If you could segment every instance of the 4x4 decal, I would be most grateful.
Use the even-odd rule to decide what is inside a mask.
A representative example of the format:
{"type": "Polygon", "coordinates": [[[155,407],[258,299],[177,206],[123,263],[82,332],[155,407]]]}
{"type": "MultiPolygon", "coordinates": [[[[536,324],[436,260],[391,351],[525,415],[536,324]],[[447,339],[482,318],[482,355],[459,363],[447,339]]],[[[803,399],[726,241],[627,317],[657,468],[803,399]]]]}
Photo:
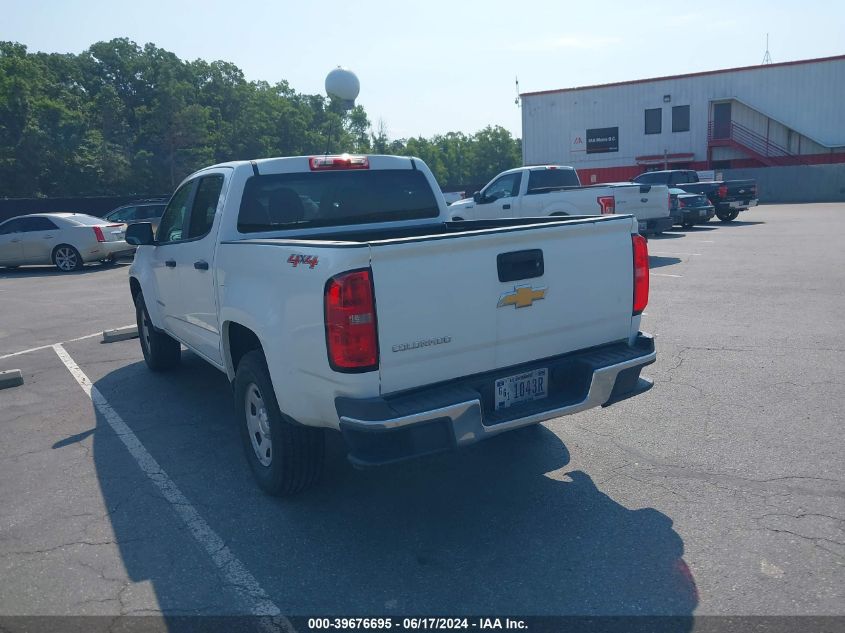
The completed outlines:
{"type": "Polygon", "coordinates": [[[294,267],[301,265],[307,265],[311,269],[315,268],[318,264],[318,257],[313,255],[291,254],[287,261],[294,267]]]}

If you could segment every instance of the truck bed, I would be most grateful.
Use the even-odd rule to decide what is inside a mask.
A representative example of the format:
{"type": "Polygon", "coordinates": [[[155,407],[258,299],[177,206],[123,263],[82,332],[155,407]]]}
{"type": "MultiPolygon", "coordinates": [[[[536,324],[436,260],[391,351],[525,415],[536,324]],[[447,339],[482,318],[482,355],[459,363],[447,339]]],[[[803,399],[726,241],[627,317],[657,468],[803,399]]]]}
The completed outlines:
{"type": "Polygon", "coordinates": [[[539,225],[597,223],[632,217],[628,215],[616,215],[594,216],[567,216],[470,220],[451,222],[441,222],[424,225],[405,227],[401,226],[371,229],[364,228],[338,231],[314,232],[310,231],[301,235],[287,233],[283,236],[254,238],[224,241],[225,244],[254,244],[258,243],[275,244],[308,242],[310,246],[327,246],[360,245],[376,242],[386,242],[400,240],[444,239],[472,232],[495,232],[509,229],[515,231],[532,229],[539,225]]]}

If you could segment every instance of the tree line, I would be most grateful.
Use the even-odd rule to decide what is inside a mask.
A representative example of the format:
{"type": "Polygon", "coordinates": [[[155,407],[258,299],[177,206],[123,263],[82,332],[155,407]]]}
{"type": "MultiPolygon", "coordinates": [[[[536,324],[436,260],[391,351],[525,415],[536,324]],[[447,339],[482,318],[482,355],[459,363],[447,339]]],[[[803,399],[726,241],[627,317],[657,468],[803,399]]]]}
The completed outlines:
{"type": "Polygon", "coordinates": [[[31,53],[20,43],[0,41],[0,197],[136,195],[170,192],[183,177],[205,165],[232,160],[332,152],[383,153],[419,156],[430,166],[441,185],[485,182],[498,172],[521,164],[521,142],[500,126],[489,126],[473,134],[453,132],[428,138],[390,139],[383,121],[373,127],[362,105],[346,111],[327,97],[298,93],[286,82],[247,81],[239,68],[228,61],[185,61],[150,42],[142,47],[124,37],[94,44],[81,54],[31,53]]]}

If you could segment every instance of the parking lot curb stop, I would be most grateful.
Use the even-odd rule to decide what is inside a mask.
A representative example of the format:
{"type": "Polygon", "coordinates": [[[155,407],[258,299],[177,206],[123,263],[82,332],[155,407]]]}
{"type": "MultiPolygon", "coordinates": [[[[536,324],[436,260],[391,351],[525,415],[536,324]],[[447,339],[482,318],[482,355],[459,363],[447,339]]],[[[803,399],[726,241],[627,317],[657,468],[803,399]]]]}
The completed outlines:
{"type": "Polygon", "coordinates": [[[22,385],[24,382],[22,374],[20,369],[13,369],[9,370],[0,371],[0,389],[10,388],[22,385]]]}
{"type": "Polygon", "coordinates": [[[138,331],[135,325],[116,329],[103,331],[102,336],[103,343],[108,343],[132,339],[138,337],[138,331]]]}

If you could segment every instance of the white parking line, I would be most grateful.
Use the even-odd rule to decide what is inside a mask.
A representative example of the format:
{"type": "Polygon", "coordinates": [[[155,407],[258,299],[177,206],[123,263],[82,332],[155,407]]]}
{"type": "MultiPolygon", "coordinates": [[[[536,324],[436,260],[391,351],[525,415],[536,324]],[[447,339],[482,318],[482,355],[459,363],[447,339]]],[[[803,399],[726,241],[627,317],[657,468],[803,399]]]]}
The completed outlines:
{"type": "MultiPolygon", "coordinates": [[[[74,338],[55,344],[49,344],[23,350],[7,354],[0,356],[0,360],[45,349],[51,348],[55,345],[79,341],[99,336],[103,333],[102,332],[99,332],[74,338]]],[[[131,326],[122,326],[126,328],[131,326]]]]}
{"type": "Polygon", "coordinates": [[[651,276],[671,277],[674,278],[681,278],[684,276],[676,274],[660,273],[650,273],[651,276]]]}
{"type": "Polygon", "coordinates": [[[159,490],[199,544],[207,553],[216,567],[222,580],[238,594],[253,615],[269,616],[284,629],[292,631],[293,627],[287,619],[280,616],[281,612],[254,577],[201,516],[119,415],[70,356],[61,344],[54,344],[53,349],[75,379],[92,401],[94,405],[126,447],[141,469],[159,490]]]}

